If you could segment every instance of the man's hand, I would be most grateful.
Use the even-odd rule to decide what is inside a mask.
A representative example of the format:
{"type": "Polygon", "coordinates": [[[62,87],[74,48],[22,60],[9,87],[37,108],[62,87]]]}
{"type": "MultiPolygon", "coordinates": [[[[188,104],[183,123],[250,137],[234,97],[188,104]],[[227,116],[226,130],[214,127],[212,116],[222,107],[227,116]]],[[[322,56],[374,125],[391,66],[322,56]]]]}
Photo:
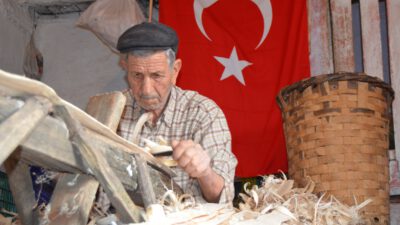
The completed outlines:
{"type": "Polygon", "coordinates": [[[208,175],[213,171],[210,165],[210,158],[207,153],[201,146],[201,145],[196,143],[191,140],[185,140],[181,141],[172,141],[173,153],[173,158],[177,161],[178,165],[188,173],[191,177],[195,178],[199,178],[204,177],[208,175]]]}
{"type": "Polygon", "coordinates": [[[173,158],[177,161],[178,165],[182,168],[192,177],[197,179],[199,183],[204,197],[208,202],[212,202],[216,203],[220,200],[220,195],[224,187],[224,179],[219,175],[212,169],[210,164],[211,160],[209,155],[207,153],[202,147],[202,146],[196,143],[191,140],[185,140],[181,141],[172,141],[173,153],[173,158]]]}

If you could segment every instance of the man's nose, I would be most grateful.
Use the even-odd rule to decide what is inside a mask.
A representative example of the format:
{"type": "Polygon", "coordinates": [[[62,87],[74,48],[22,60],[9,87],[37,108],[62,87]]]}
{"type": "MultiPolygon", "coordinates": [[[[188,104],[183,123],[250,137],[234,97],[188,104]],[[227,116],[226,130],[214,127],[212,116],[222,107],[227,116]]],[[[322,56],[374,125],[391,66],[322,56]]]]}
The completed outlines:
{"type": "Polygon", "coordinates": [[[150,78],[151,77],[145,76],[143,80],[142,86],[142,90],[143,94],[147,95],[152,93],[153,88],[152,86],[152,82],[150,78]]]}

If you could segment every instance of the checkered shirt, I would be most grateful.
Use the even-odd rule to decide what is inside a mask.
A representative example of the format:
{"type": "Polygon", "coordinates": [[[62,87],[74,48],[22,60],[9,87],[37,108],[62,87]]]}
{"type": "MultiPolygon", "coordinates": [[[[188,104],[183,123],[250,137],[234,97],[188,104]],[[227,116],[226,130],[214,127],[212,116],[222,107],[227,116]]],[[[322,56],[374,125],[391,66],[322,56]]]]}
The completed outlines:
{"type": "MultiPolygon", "coordinates": [[[[156,141],[157,136],[161,136],[169,143],[173,140],[191,140],[200,144],[209,155],[211,159],[211,165],[215,172],[224,178],[224,188],[220,197],[220,203],[231,203],[234,196],[234,188],[233,181],[237,162],[236,158],[231,151],[231,135],[224,115],[221,109],[211,100],[193,91],[187,91],[175,86],[171,90],[170,96],[166,107],[154,126],[148,122],[145,123],[141,131],[140,136],[151,140],[156,141]]],[[[134,100],[129,90],[125,90],[124,93],[127,98],[127,101],[117,132],[120,136],[128,140],[132,141],[133,130],[139,118],[145,111],[134,100]]],[[[192,195],[197,201],[202,203],[206,202],[202,195],[200,187],[197,179],[189,177],[183,169],[177,167],[173,169],[177,175],[173,180],[182,188],[184,192],[192,195]]],[[[138,145],[144,146],[142,139],[138,145]]]]}

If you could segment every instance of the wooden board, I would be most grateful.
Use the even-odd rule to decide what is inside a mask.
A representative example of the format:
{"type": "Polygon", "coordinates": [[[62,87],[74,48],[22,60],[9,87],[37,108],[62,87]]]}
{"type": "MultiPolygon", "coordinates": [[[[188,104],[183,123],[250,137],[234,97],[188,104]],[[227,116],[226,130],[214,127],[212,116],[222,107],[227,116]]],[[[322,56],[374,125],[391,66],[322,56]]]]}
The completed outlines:
{"type": "Polygon", "coordinates": [[[334,72],[354,72],[355,68],[354,55],[353,41],[352,28],[352,21],[351,0],[330,0],[331,12],[332,26],[333,36],[333,40],[334,72]]]}
{"type": "Polygon", "coordinates": [[[116,132],[126,101],[126,97],[120,92],[112,92],[93,96],[91,97],[86,108],[86,112],[90,115],[95,118],[100,122],[108,127],[113,131],[116,132]]]}
{"type": "Polygon", "coordinates": [[[98,181],[91,176],[83,174],[61,174],[52,195],[51,201],[48,207],[50,208],[50,213],[46,217],[48,224],[55,225],[71,224],[78,225],[82,224],[87,225],[89,213],[92,207],[96,192],[99,185],[98,181]]]}
{"type": "Polygon", "coordinates": [[[331,34],[331,27],[329,11],[329,0],[307,0],[308,14],[309,41],[310,57],[311,75],[314,76],[322,74],[328,74],[333,73],[333,61],[331,41],[332,41],[331,34]]]}
{"type": "Polygon", "coordinates": [[[362,38],[363,58],[364,72],[369,75],[378,77],[383,80],[383,68],[382,57],[381,38],[379,6],[378,0],[360,0],[361,24],[362,38]]]}
{"type": "Polygon", "coordinates": [[[400,53],[400,44],[399,40],[400,36],[400,0],[387,0],[386,4],[388,24],[389,55],[390,61],[390,67],[391,85],[395,92],[395,98],[392,107],[393,111],[394,129],[395,139],[396,153],[396,157],[399,162],[400,160],[400,93],[400,53]]]}

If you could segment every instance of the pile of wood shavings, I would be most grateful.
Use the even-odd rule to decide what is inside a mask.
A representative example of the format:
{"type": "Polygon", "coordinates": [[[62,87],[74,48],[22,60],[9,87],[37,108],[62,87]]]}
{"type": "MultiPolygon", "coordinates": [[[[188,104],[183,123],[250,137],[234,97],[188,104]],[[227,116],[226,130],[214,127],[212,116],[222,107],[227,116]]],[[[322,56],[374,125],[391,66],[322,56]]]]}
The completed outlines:
{"type": "Polygon", "coordinates": [[[306,188],[293,188],[294,181],[290,180],[277,178],[273,176],[265,176],[262,186],[254,186],[247,189],[248,183],[244,185],[245,193],[239,194],[243,201],[239,206],[241,213],[236,216],[237,223],[233,223],[232,219],[230,224],[240,224],[240,220],[244,225],[246,221],[260,221],[260,218],[268,216],[268,224],[287,225],[312,225],[316,224],[321,225],[341,224],[358,225],[371,224],[359,214],[360,210],[372,201],[368,199],[360,204],[355,203],[355,206],[348,206],[341,203],[336,199],[332,197],[327,201],[323,199],[324,196],[319,197],[311,192],[314,190],[315,184],[310,180],[306,188]]]}

